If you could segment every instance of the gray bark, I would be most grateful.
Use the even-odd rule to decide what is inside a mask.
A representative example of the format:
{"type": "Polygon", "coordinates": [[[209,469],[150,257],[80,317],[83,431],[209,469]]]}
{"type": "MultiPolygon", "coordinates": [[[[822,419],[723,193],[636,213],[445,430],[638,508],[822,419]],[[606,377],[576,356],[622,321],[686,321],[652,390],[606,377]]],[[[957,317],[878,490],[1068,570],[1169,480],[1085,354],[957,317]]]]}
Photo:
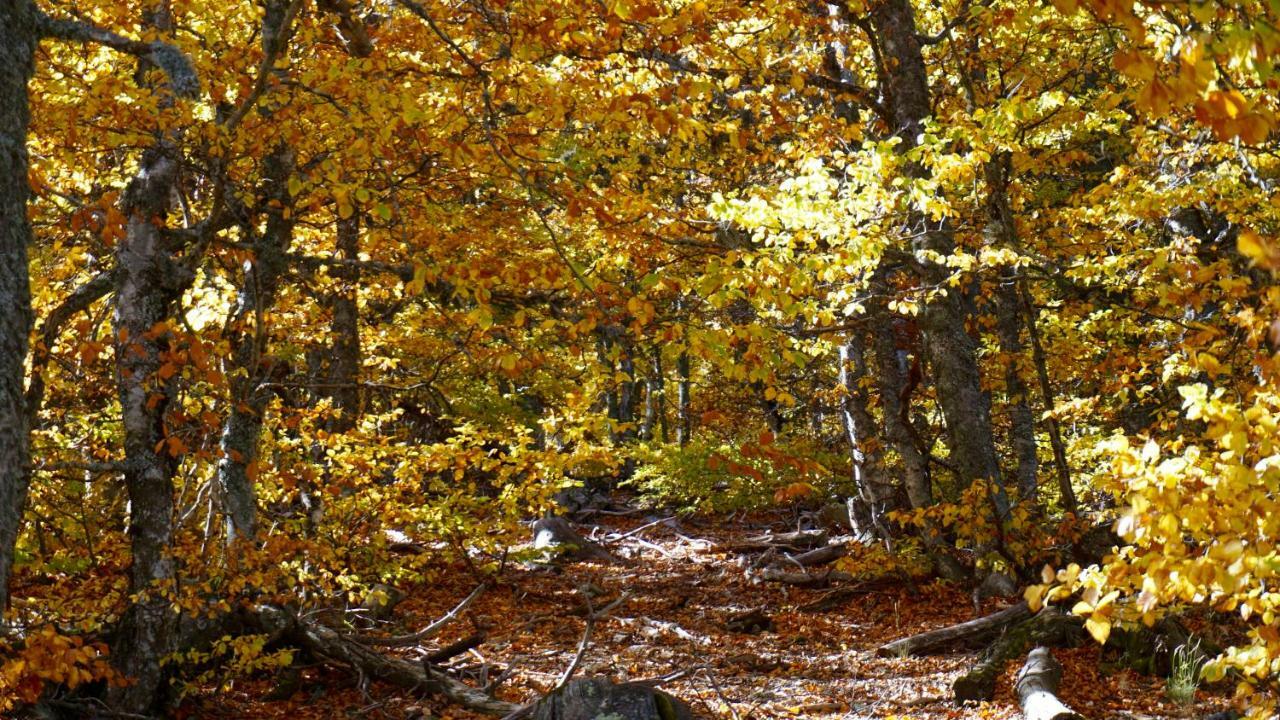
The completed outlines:
{"type": "Polygon", "coordinates": [[[891,534],[884,515],[892,505],[893,487],[884,472],[878,441],[874,437],[874,422],[868,408],[867,394],[861,384],[867,373],[863,336],[856,331],[849,334],[844,344],[839,349],[839,381],[846,391],[841,405],[843,425],[852,463],[852,478],[860,501],[868,513],[872,532],[884,540],[890,540],[891,534]]]}
{"type": "Polygon", "coordinates": [[[237,537],[252,539],[257,533],[257,503],[253,475],[257,459],[264,414],[271,395],[265,384],[270,378],[274,365],[268,353],[270,330],[267,316],[274,305],[282,277],[287,267],[286,253],[292,242],[293,223],[286,183],[295,163],[292,151],[282,144],[263,160],[264,191],[262,199],[267,215],[264,233],[253,238],[254,257],[245,263],[243,280],[229,327],[233,369],[230,376],[231,405],[221,435],[218,474],[226,515],[226,540],[230,545],[237,537]]]}
{"type": "MultiPolygon", "coordinates": [[[[221,434],[218,482],[221,489],[226,520],[225,539],[229,546],[238,538],[253,539],[257,532],[257,499],[254,479],[264,415],[271,394],[264,385],[274,368],[266,347],[271,334],[266,316],[274,305],[282,277],[287,267],[287,253],[292,242],[294,224],[287,184],[296,164],[292,149],[281,141],[263,160],[260,202],[267,214],[263,233],[253,232],[253,258],[245,263],[242,284],[228,329],[232,358],[230,378],[230,408],[221,434]]],[[[285,50],[289,34],[289,3],[284,0],[271,0],[266,3],[262,32],[262,45],[266,57],[274,57],[285,50]]]]}
{"type": "MultiPolygon", "coordinates": [[[[982,389],[974,341],[966,331],[966,313],[962,296],[953,287],[945,296],[931,300],[922,310],[921,317],[936,392],[946,423],[951,460],[967,481],[986,479],[995,483],[992,501],[998,517],[1007,517],[1008,507],[993,438],[989,398],[982,389]]],[[[882,0],[869,6],[869,18],[886,65],[880,69],[880,81],[895,135],[901,139],[900,151],[905,153],[916,147],[925,121],[932,113],[928,77],[910,0],[882,0]]],[[[928,250],[947,255],[954,250],[954,233],[947,219],[934,223],[924,213],[913,207],[906,226],[915,250],[928,250]]],[[[929,263],[920,270],[921,279],[930,287],[946,288],[948,269],[929,263]]],[[[914,178],[927,178],[928,170],[915,162],[907,164],[907,173],[914,178]]]]}
{"type": "Polygon", "coordinates": [[[1063,704],[1056,695],[1061,679],[1062,667],[1046,647],[1037,647],[1030,652],[1026,662],[1016,677],[1015,688],[1025,720],[1082,720],[1082,717],[1063,704]]]}
{"type": "MultiPolygon", "coordinates": [[[[1020,359],[1025,349],[1021,338],[1023,316],[1018,288],[1019,274],[1016,268],[1009,268],[999,279],[994,298],[997,334],[1001,349],[1010,359],[1005,368],[1005,384],[1010,417],[1010,439],[1016,458],[1016,474],[1020,499],[1033,502],[1037,492],[1038,457],[1034,418],[1029,402],[1027,387],[1022,378],[1020,359]]],[[[1016,228],[1008,193],[1011,156],[1005,151],[987,162],[984,169],[987,186],[987,236],[990,243],[999,247],[1017,249],[1019,245],[1016,228]]]]}
{"type": "Polygon", "coordinates": [[[168,324],[175,318],[175,305],[194,279],[194,270],[179,254],[184,248],[171,246],[161,229],[170,209],[178,172],[176,150],[163,141],[144,153],[139,171],[126,189],[123,206],[127,219],[126,235],[116,248],[114,319],[117,383],[125,437],[124,473],[130,508],[129,532],[131,548],[130,591],[136,598],[121,619],[111,656],[116,669],[134,682],[109,690],[109,703],[116,711],[147,715],[152,709],[162,684],[161,660],[172,651],[176,617],[163,593],[172,591],[176,571],[170,547],[174,528],[174,493],[172,479],[179,460],[168,444],[165,416],[173,395],[173,379],[163,380],[158,374],[172,343],[168,324]]]}
{"type": "Polygon", "coordinates": [[[908,381],[906,368],[901,363],[891,324],[887,321],[876,323],[873,332],[884,437],[897,452],[902,463],[903,477],[909,501],[915,510],[933,505],[932,488],[928,470],[928,461],[917,432],[911,424],[909,407],[904,405],[904,396],[908,381]]]}
{"type": "Polygon", "coordinates": [[[606,677],[574,680],[540,700],[533,709],[531,715],[534,720],[693,720],[693,713],[686,704],[662,691],[638,683],[612,684],[606,677]]]}
{"type": "Polygon", "coordinates": [[[691,439],[692,423],[690,413],[691,396],[690,359],[687,351],[682,351],[677,358],[677,374],[678,378],[677,393],[677,413],[676,434],[678,444],[683,448],[691,439]]]}
{"type": "MultiPolygon", "coordinates": [[[[331,353],[327,379],[330,397],[339,415],[329,424],[332,432],[346,432],[355,426],[361,411],[359,378],[362,361],[357,293],[360,276],[359,266],[337,267],[331,273],[343,284],[331,295],[331,353]]],[[[360,218],[358,211],[347,219],[340,219],[337,224],[337,252],[342,259],[359,260],[360,218]]]]}
{"type": "Polygon", "coordinates": [[[27,251],[34,237],[25,211],[29,196],[26,138],[29,124],[28,83],[34,71],[34,55],[39,38],[39,12],[29,0],[0,0],[0,99],[0,168],[0,306],[5,310],[0,315],[0,613],[8,606],[10,572],[28,491],[30,467],[28,423],[23,383],[32,320],[27,251]]]}

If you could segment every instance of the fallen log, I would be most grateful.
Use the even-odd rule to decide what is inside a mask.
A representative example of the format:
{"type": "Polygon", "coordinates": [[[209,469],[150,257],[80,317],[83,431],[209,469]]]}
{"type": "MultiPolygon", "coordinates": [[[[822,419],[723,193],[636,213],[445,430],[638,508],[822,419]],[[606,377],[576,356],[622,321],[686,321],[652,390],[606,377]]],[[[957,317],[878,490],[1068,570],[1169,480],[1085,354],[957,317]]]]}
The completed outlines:
{"type": "Polygon", "coordinates": [[[487,638],[487,634],[483,632],[476,632],[426,655],[421,659],[425,663],[438,665],[480,646],[487,638]]]}
{"type": "Polygon", "coordinates": [[[1057,645],[1073,644],[1082,639],[1082,617],[1065,614],[1053,607],[1046,607],[1030,619],[1015,624],[999,637],[983,652],[977,665],[953,682],[952,688],[956,700],[990,700],[994,695],[997,680],[1008,662],[1022,656],[1030,646],[1057,645]]]}
{"type": "Polygon", "coordinates": [[[1025,720],[1083,720],[1082,716],[1074,712],[1060,701],[1056,694],[1061,680],[1062,667],[1046,647],[1037,647],[1029,653],[1025,664],[1019,672],[1015,681],[1015,688],[1025,720]]]}
{"type": "Polygon", "coordinates": [[[786,563],[806,567],[822,565],[836,560],[847,555],[847,547],[843,542],[824,546],[796,555],[787,559],[786,563]]]}
{"type": "Polygon", "coordinates": [[[733,552],[749,552],[765,550],[773,548],[802,552],[826,545],[828,541],[828,533],[824,530],[804,530],[782,533],[770,533],[747,538],[741,541],[729,544],[726,549],[733,552]]]}
{"type": "Polygon", "coordinates": [[[821,588],[829,586],[833,582],[846,582],[854,579],[850,573],[834,570],[818,574],[796,571],[789,571],[775,567],[763,569],[759,576],[762,580],[813,588],[821,588]]]}
{"type": "Polygon", "coordinates": [[[896,640],[881,646],[877,650],[877,654],[882,657],[900,657],[925,653],[954,644],[988,638],[1009,625],[1029,618],[1033,614],[1024,600],[1010,607],[980,618],[896,640]]]}

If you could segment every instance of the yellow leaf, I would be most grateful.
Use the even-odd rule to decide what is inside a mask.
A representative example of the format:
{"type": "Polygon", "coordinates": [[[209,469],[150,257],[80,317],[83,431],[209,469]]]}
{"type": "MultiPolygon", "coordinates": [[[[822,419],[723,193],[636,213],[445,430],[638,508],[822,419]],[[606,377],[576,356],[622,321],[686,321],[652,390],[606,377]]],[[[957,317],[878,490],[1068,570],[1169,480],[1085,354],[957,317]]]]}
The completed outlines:
{"type": "Polygon", "coordinates": [[[1105,644],[1109,636],[1111,628],[1110,622],[1106,619],[1090,618],[1085,621],[1085,628],[1094,639],[1100,644],[1105,644]]]}

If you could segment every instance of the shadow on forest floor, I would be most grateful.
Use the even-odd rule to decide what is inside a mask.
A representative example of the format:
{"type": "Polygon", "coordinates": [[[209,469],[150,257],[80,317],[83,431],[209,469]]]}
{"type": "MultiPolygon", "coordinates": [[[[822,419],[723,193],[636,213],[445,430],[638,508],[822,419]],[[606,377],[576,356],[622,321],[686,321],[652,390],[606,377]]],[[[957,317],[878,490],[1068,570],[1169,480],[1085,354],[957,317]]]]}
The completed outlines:
{"type": "MultiPolygon", "coordinates": [[[[826,592],[749,579],[743,558],[724,547],[766,529],[788,530],[781,514],[754,516],[752,523],[687,519],[654,525],[605,546],[627,562],[612,564],[581,562],[548,569],[509,568],[499,585],[480,596],[429,648],[407,648],[403,654],[413,659],[472,633],[477,625],[488,629],[488,639],[476,650],[453,659],[451,667],[477,687],[511,669],[496,694],[514,702],[526,702],[550,690],[575,654],[583,633],[585,609],[580,587],[600,591],[593,604],[598,609],[626,590],[632,595],[596,624],[576,677],[604,675],[616,681],[647,679],[685,670],[684,676],[660,687],[689,703],[699,717],[744,720],[751,718],[984,718],[998,720],[1020,718],[1011,683],[1020,663],[1010,663],[999,681],[994,701],[960,706],[951,701],[951,681],[974,664],[976,652],[888,659],[875,657],[876,647],[895,638],[977,617],[968,592],[942,583],[890,585],[858,595],[823,613],[800,610],[826,592]],[[750,634],[728,630],[729,618],[760,607],[772,620],[773,630],[750,634]]],[[[483,717],[378,682],[362,690],[354,677],[318,667],[306,671],[300,688],[289,700],[265,701],[276,681],[265,677],[236,681],[229,692],[193,698],[183,709],[189,718],[394,718],[398,720],[483,717]]],[[[1226,705],[1225,688],[1200,692],[1196,705],[1180,708],[1164,698],[1164,680],[1125,671],[1108,675],[1099,669],[1098,646],[1053,650],[1065,668],[1060,698],[1087,718],[1200,718],[1226,705]]],[[[446,572],[442,584],[410,588],[387,632],[407,632],[440,617],[473,589],[474,583],[466,571],[446,572]]],[[[662,516],[599,517],[585,527],[596,539],[632,531],[662,516]]],[[[982,608],[983,615],[1010,602],[990,599],[982,608]]]]}

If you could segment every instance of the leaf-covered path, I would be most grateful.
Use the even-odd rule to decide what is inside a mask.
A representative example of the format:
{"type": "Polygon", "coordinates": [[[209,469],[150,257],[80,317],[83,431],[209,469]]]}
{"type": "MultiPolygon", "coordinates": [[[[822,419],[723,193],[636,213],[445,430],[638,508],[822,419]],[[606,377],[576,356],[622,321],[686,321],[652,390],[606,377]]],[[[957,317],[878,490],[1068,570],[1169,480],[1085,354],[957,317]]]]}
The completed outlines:
{"type": "MultiPolygon", "coordinates": [[[[874,649],[888,640],[976,617],[969,594],[948,584],[875,583],[826,611],[802,610],[830,590],[799,588],[760,580],[747,571],[754,557],[731,550],[734,543],[763,530],[789,530],[783,515],[714,523],[682,519],[653,524],[654,517],[597,517],[591,535],[623,560],[618,563],[577,563],[535,568],[513,567],[430,647],[406,649],[406,656],[417,657],[481,630],[488,638],[478,649],[453,660],[450,668],[474,686],[505,676],[497,694],[516,703],[531,700],[551,689],[575,653],[583,634],[586,591],[598,609],[625,592],[629,596],[596,625],[577,675],[602,675],[621,682],[681,674],[661,687],[687,701],[706,718],[1019,718],[1011,685],[1016,663],[1007,667],[993,702],[961,706],[951,701],[950,683],[974,662],[975,653],[961,651],[921,658],[878,658],[874,649]],[[773,629],[754,633],[730,630],[730,618],[756,608],[772,619],[773,629]]],[[[227,718],[480,718],[438,701],[316,667],[305,669],[300,687],[288,700],[263,701],[277,683],[276,676],[235,681],[225,693],[211,690],[182,707],[187,716],[227,718]]],[[[1054,650],[1065,669],[1061,698],[1088,718],[1200,718],[1225,705],[1225,697],[1200,692],[1196,706],[1181,708],[1163,698],[1163,681],[1124,670],[1107,675],[1095,646],[1054,650]]],[[[447,584],[414,588],[396,610],[387,632],[409,632],[443,615],[470,591],[463,568],[453,568],[447,584]]],[[[1008,601],[990,600],[980,610],[989,613],[1008,601]]]]}

